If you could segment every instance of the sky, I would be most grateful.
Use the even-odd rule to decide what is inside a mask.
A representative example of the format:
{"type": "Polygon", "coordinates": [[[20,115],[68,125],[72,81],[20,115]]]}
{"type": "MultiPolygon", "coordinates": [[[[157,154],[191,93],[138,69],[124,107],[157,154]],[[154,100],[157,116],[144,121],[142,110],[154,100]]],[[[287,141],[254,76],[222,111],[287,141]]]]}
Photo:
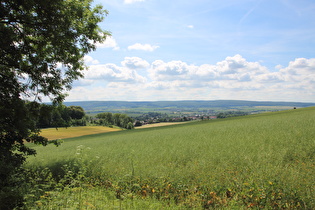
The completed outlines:
{"type": "Polygon", "coordinates": [[[303,102],[315,102],[315,0],[309,0],[158,0],[94,0],[94,4],[102,4],[109,14],[100,25],[102,29],[110,31],[112,36],[107,38],[105,42],[97,44],[97,49],[85,56],[85,62],[89,69],[84,72],[84,78],[74,82],[66,101],[133,101],[218,100],[286,101],[303,102]]]}

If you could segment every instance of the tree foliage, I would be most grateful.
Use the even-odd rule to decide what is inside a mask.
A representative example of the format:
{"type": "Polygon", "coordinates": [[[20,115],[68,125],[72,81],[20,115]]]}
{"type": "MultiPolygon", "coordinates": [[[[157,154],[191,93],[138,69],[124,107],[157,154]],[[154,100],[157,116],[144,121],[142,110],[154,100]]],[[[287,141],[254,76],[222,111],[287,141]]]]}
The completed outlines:
{"type": "Polygon", "coordinates": [[[35,151],[25,146],[24,142],[33,142],[45,145],[48,140],[39,136],[39,130],[36,126],[40,105],[36,102],[26,102],[23,98],[39,101],[44,97],[49,98],[55,103],[61,103],[66,96],[65,92],[71,88],[72,81],[83,76],[81,71],[85,69],[83,58],[87,53],[95,49],[97,42],[103,42],[110,33],[100,29],[98,25],[107,13],[101,6],[92,7],[91,0],[0,0],[0,7],[0,123],[0,209],[9,209],[21,203],[21,196],[14,190],[17,185],[15,177],[25,159],[25,155],[35,154],[35,151]],[[5,203],[9,200],[10,204],[5,203]]]}
{"type": "Polygon", "coordinates": [[[68,108],[70,117],[73,119],[77,119],[77,120],[81,119],[85,116],[85,112],[83,108],[79,106],[71,106],[69,107],[68,108]]]}
{"type": "Polygon", "coordinates": [[[39,106],[39,116],[37,122],[37,127],[41,128],[58,127],[66,127],[82,125],[86,125],[85,119],[81,119],[85,116],[85,112],[82,107],[78,106],[72,106],[68,107],[62,104],[55,105],[41,104],[39,106]]]}
{"type": "Polygon", "coordinates": [[[100,113],[96,115],[96,118],[98,118],[100,124],[108,126],[111,125],[116,125],[116,126],[128,129],[132,129],[134,128],[133,121],[134,123],[134,119],[125,114],[123,114],[117,113],[113,114],[109,112],[104,112],[106,113],[100,113]]]}
{"type": "Polygon", "coordinates": [[[225,112],[219,112],[221,113],[217,114],[217,118],[223,118],[232,117],[241,116],[248,115],[248,114],[247,112],[239,111],[229,111],[225,112]]]}
{"type": "Polygon", "coordinates": [[[106,125],[106,126],[116,124],[114,123],[113,114],[109,112],[103,112],[105,113],[100,113],[96,115],[96,119],[97,118],[101,120],[101,124],[106,125]]]}

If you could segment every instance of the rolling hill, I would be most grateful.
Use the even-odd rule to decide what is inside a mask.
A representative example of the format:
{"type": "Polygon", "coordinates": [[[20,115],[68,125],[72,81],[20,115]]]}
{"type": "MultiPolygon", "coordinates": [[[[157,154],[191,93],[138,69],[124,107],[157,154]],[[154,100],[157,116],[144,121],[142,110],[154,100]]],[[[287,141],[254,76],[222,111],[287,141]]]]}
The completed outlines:
{"type": "Polygon", "coordinates": [[[191,100],[192,101],[136,101],[132,102],[128,101],[91,101],[69,102],[63,103],[68,106],[74,105],[75,106],[81,106],[85,111],[89,113],[110,112],[121,112],[138,113],[154,111],[165,112],[172,112],[177,110],[195,112],[207,110],[213,110],[217,111],[233,109],[242,110],[266,110],[264,109],[273,110],[277,110],[290,109],[294,107],[306,107],[315,106],[315,103],[288,102],[279,102],[257,101],[228,100],[201,101],[191,100]]]}
{"type": "Polygon", "coordinates": [[[241,209],[249,208],[282,209],[315,209],[315,176],[315,143],[315,107],[266,113],[211,121],[202,121],[165,127],[152,128],[92,135],[68,139],[59,147],[48,146],[49,148],[34,146],[38,152],[38,156],[29,158],[27,167],[34,170],[36,180],[43,180],[43,186],[37,181],[33,189],[37,192],[43,192],[30,208],[35,207],[39,201],[43,208],[86,208],[107,209],[206,209],[210,208],[241,209]],[[52,171],[50,176],[47,170],[52,171]]]}

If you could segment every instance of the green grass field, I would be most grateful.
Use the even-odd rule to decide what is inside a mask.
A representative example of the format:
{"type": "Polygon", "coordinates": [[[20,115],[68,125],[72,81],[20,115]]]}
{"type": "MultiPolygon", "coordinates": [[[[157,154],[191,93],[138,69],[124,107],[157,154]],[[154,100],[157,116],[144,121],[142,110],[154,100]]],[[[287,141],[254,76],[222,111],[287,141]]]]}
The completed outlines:
{"type": "Polygon", "coordinates": [[[29,199],[27,204],[29,208],[57,209],[192,209],[222,208],[226,209],[261,208],[271,209],[276,208],[292,208],[315,209],[315,107],[210,121],[205,121],[162,127],[99,134],[68,139],[59,147],[49,146],[45,147],[33,146],[38,152],[37,157],[30,157],[26,166],[30,171],[31,177],[38,177],[34,182],[34,192],[28,195],[29,199]]]}

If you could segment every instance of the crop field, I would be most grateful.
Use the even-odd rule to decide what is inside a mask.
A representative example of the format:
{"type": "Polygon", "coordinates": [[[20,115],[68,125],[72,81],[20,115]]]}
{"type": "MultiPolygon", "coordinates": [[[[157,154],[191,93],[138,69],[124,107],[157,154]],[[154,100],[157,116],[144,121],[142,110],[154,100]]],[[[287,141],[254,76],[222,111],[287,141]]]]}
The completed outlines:
{"type": "Polygon", "coordinates": [[[169,126],[104,133],[67,139],[61,146],[57,147],[50,145],[43,147],[32,145],[39,153],[34,157],[29,157],[26,166],[27,171],[26,175],[30,178],[29,192],[26,197],[26,204],[29,209],[187,209],[207,209],[211,208],[230,209],[262,208],[267,209],[315,209],[315,107],[307,108],[216,120],[195,122],[169,126]]]}
{"type": "Polygon", "coordinates": [[[55,129],[57,128],[52,128],[42,129],[41,135],[45,137],[49,140],[63,139],[76,137],[94,134],[104,133],[116,131],[120,131],[121,129],[116,128],[112,128],[103,126],[84,126],[80,127],[76,127],[62,128],[55,129]]]}
{"type": "MultiPolygon", "coordinates": [[[[111,132],[116,131],[120,131],[123,129],[117,128],[112,128],[104,126],[77,126],[79,127],[58,128],[59,129],[53,128],[42,129],[41,134],[41,135],[45,137],[49,140],[64,139],[83,136],[97,134],[111,132]]],[[[134,127],[137,129],[147,128],[165,126],[187,123],[185,122],[168,122],[166,123],[161,123],[149,124],[138,127],[134,127]]]]}
{"type": "Polygon", "coordinates": [[[157,123],[144,125],[137,127],[135,127],[135,129],[150,128],[156,127],[167,126],[181,124],[188,123],[186,122],[165,122],[161,123],[157,123]]]}

